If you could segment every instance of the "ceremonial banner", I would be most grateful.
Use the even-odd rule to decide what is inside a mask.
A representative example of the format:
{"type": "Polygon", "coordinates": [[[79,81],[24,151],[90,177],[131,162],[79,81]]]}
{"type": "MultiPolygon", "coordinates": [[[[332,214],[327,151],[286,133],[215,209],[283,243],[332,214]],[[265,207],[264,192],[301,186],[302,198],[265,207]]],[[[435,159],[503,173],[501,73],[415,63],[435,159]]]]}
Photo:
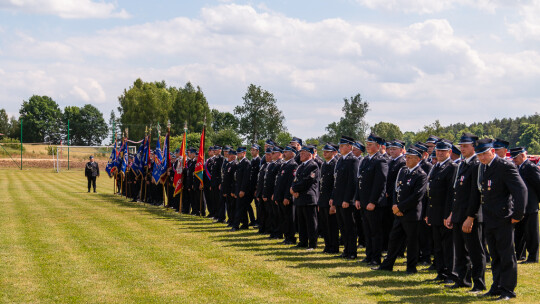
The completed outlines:
{"type": "Polygon", "coordinates": [[[183,186],[183,169],[185,168],[186,160],[186,130],[184,130],[183,140],[182,141],[180,149],[180,153],[179,160],[177,165],[176,172],[174,178],[173,184],[175,188],[174,192],[174,196],[175,196],[181,192],[182,192],[183,186]]]}

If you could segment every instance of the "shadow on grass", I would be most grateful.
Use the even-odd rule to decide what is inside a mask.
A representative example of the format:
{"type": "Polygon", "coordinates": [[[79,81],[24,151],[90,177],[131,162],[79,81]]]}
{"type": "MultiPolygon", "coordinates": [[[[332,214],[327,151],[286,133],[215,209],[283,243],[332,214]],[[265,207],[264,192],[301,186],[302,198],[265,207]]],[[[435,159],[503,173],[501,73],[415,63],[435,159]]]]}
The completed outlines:
{"type": "Polygon", "coordinates": [[[216,241],[221,246],[242,251],[252,251],[253,255],[267,257],[265,261],[280,261],[291,262],[286,267],[294,269],[302,268],[320,270],[348,267],[353,271],[349,272],[328,273],[327,278],[332,279],[346,279],[354,282],[347,285],[347,287],[356,289],[375,286],[381,289],[377,291],[370,291],[365,294],[378,298],[389,295],[397,299],[390,301],[383,301],[379,303],[467,303],[482,300],[475,295],[449,292],[438,286],[428,286],[420,288],[413,287],[424,284],[414,276],[409,277],[403,272],[396,271],[392,272],[369,271],[368,266],[356,260],[350,261],[337,258],[333,255],[322,254],[322,248],[309,252],[304,249],[279,244],[280,240],[271,240],[265,235],[258,234],[256,229],[244,230],[231,233],[225,224],[212,222],[207,218],[190,215],[181,214],[170,209],[139,202],[132,202],[113,194],[98,194],[99,197],[119,206],[141,213],[145,213],[161,220],[175,221],[179,225],[178,229],[210,234],[210,238],[216,241]]]}

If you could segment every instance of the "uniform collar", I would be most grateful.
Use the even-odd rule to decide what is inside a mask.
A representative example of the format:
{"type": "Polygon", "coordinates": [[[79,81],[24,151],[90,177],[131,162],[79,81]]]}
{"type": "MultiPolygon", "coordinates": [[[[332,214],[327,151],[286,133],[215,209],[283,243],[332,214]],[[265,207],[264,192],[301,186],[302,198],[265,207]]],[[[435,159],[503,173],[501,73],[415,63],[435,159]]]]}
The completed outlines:
{"type": "Polygon", "coordinates": [[[468,158],[462,160],[467,164],[469,164],[469,163],[476,155],[476,153],[474,154],[468,158]]]}

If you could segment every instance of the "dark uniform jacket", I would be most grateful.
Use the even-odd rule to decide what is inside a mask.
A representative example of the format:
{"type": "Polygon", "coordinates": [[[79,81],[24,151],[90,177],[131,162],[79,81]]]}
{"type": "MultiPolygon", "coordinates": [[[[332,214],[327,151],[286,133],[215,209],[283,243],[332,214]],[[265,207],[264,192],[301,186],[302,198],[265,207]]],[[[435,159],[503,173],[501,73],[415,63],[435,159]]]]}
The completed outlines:
{"type": "Polygon", "coordinates": [[[478,188],[480,189],[484,220],[485,227],[495,227],[511,219],[521,220],[524,216],[525,206],[527,198],[527,189],[514,164],[498,157],[495,157],[490,165],[485,169],[486,165],[479,165],[474,175],[476,179],[478,188]]]}
{"type": "Polygon", "coordinates": [[[264,184],[266,172],[267,167],[269,163],[265,162],[263,163],[262,163],[258,173],[257,180],[257,186],[255,194],[256,197],[261,197],[263,193],[264,188],[264,184]]]}
{"type": "Polygon", "coordinates": [[[274,196],[274,201],[281,203],[285,198],[292,202],[292,196],[290,193],[290,188],[293,181],[296,170],[298,166],[296,162],[295,163],[294,158],[283,162],[277,174],[275,182],[275,186],[273,194],[274,196]]]}
{"type": "Polygon", "coordinates": [[[324,162],[320,170],[319,194],[318,205],[321,207],[329,207],[329,200],[331,199],[332,193],[334,186],[334,172],[335,166],[337,162],[337,157],[333,157],[329,162],[324,162]]]}
{"type": "Polygon", "coordinates": [[[387,159],[383,157],[381,153],[377,152],[372,157],[366,156],[363,160],[359,168],[355,199],[359,201],[362,208],[366,208],[369,203],[373,203],[376,207],[380,207],[385,203],[386,197],[386,185],[388,170],[388,166],[387,159]]]}
{"type": "Polygon", "coordinates": [[[250,173],[250,181],[249,190],[251,194],[253,194],[257,187],[259,171],[261,166],[261,160],[259,156],[256,157],[251,160],[250,173]]]}
{"type": "Polygon", "coordinates": [[[298,166],[294,180],[292,184],[292,190],[300,195],[294,199],[294,206],[309,206],[316,205],[318,199],[319,177],[319,167],[314,160],[311,159],[304,162],[298,166]]]}
{"type": "Polygon", "coordinates": [[[277,160],[277,161],[269,163],[269,164],[266,169],[265,179],[264,183],[263,196],[264,197],[270,200],[271,199],[274,192],[276,177],[279,172],[280,168],[282,164],[282,159],[277,160]]]}
{"type": "Polygon", "coordinates": [[[449,159],[443,163],[435,165],[428,176],[428,183],[427,190],[428,202],[425,214],[428,218],[429,224],[439,226],[444,225],[444,220],[449,216],[451,209],[453,194],[453,186],[455,171],[458,166],[449,159]]]}
{"type": "Polygon", "coordinates": [[[417,221],[421,219],[422,205],[422,200],[425,194],[427,182],[427,174],[418,166],[411,171],[405,167],[399,173],[396,182],[393,202],[403,214],[403,217],[397,217],[404,221],[417,221]]]}
{"type": "Polygon", "coordinates": [[[452,218],[452,223],[461,223],[468,217],[474,217],[479,223],[483,222],[483,215],[480,200],[480,196],[476,181],[473,176],[473,172],[476,172],[480,163],[475,154],[468,162],[464,160],[458,165],[454,178],[453,187],[453,197],[451,206],[452,218]]]}
{"type": "Polygon", "coordinates": [[[214,156],[213,161],[212,167],[210,172],[212,177],[211,183],[212,189],[217,190],[222,181],[222,173],[224,158],[221,154],[214,156]]]}
{"type": "Polygon", "coordinates": [[[313,159],[314,163],[315,162],[319,168],[320,169],[322,165],[324,162],[324,161],[319,155],[315,155],[315,157],[313,159]]]}
{"type": "Polygon", "coordinates": [[[88,162],[85,167],[85,176],[88,177],[95,177],[99,175],[99,167],[98,163],[94,161],[95,162],[88,162]]]}
{"type": "Polygon", "coordinates": [[[187,189],[192,190],[193,190],[194,184],[194,172],[196,163],[196,159],[189,159],[187,162],[186,168],[186,172],[185,185],[187,189]]]}
{"type": "Polygon", "coordinates": [[[349,154],[340,158],[337,162],[335,167],[334,176],[334,188],[332,193],[333,205],[342,207],[341,206],[344,201],[350,204],[354,203],[354,199],[356,187],[356,175],[355,168],[357,167],[358,159],[350,152],[349,154]]]}
{"type": "Polygon", "coordinates": [[[540,196],[540,168],[535,165],[530,161],[526,160],[519,168],[519,173],[525,183],[527,187],[527,198],[526,213],[533,213],[538,212],[539,208],[540,196]]]}
{"type": "Polygon", "coordinates": [[[237,197],[242,190],[246,195],[250,189],[250,183],[251,165],[249,160],[245,156],[242,160],[238,161],[235,174],[235,193],[237,197]]]}
{"type": "Polygon", "coordinates": [[[227,161],[227,162],[224,167],[224,172],[223,179],[221,185],[222,189],[222,193],[227,195],[230,196],[235,190],[235,183],[234,179],[237,167],[236,161],[227,161]]]}
{"type": "Polygon", "coordinates": [[[393,199],[393,194],[398,173],[400,169],[406,166],[405,157],[406,156],[402,155],[401,156],[393,160],[392,159],[388,161],[388,172],[386,186],[386,191],[387,197],[386,202],[386,206],[391,206],[393,199]]]}

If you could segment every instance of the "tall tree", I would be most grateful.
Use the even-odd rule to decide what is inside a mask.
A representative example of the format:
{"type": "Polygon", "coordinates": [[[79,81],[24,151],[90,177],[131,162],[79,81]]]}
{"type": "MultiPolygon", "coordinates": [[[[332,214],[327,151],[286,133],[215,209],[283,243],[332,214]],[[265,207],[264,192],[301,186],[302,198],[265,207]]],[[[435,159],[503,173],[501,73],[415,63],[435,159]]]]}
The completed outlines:
{"type": "Polygon", "coordinates": [[[517,142],[517,145],[525,147],[530,154],[540,154],[540,128],[538,124],[523,123],[520,128],[522,130],[521,134],[519,138],[519,142],[517,142]]]}
{"type": "Polygon", "coordinates": [[[19,112],[21,117],[23,120],[23,142],[44,142],[46,136],[51,142],[59,142],[62,138],[60,125],[62,116],[62,113],[58,105],[54,100],[47,96],[41,96],[33,95],[28,101],[24,101],[19,112]]]}
{"type": "Polygon", "coordinates": [[[376,134],[380,136],[388,141],[390,141],[394,139],[401,139],[403,138],[403,134],[398,126],[392,123],[386,122],[380,122],[371,127],[371,132],[376,134]]]}
{"type": "Polygon", "coordinates": [[[369,109],[368,101],[363,101],[360,94],[358,94],[348,99],[344,97],[344,104],[342,108],[343,116],[339,122],[330,123],[326,128],[328,133],[322,136],[321,138],[323,142],[337,142],[342,135],[351,136],[358,140],[363,140],[366,135],[368,127],[365,117],[369,109]]]}
{"type": "Polygon", "coordinates": [[[239,121],[232,113],[228,112],[220,112],[220,111],[216,109],[212,109],[211,111],[212,119],[212,127],[215,132],[217,132],[224,129],[230,129],[235,131],[236,132],[238,131],[239,121]]]}
{"type": "Polygon", "coordinates": [[[4,134],[7,136],[9,132],[9,118],[4,108],[0,109],[0,133],[4,134]]]}
{"type": "Polygon", "coordinates": [[[106,136],[108,128],[103,117],[103,114],[95,107],[89,104],[86,104],[81,108],[74,106],[69,106],[64,109],[63,122],[67,128],[69,118],[70,134],[70,144],[75,145],[99,145],[106,136]]]}
{"type": "Polygon", "coordinates": [[[188,131],[191,132],[201,132],[203,127],[205,117],[206,117],[207,135],[212,135],[212,129],[207,127],[212,125],[212,118],[209,106],[205,96],[200,87],[194,87],[189,81],[184,87],[177,90],[172,102],[172,109],[169,116],[172,126],[171,132],[175,134],[183,134],[184,124],[187,123],[188,131]]]}
{"type": "Polygon", "coordinates": [[[123,93],[118,99],[120,104],[118,108],[121,125],[119,129],[123,132],[125,128],[129,128],[129,137],[135,139],[142,139],[144,136],[145,127],[149,125],[157,125],[158,122],[162,127],[166,125],[174,96],[176,90],[167,89],[164,81],[158,82],[144,82],[138,78],[131,87],[123,92],[123,93]]]}
{"type": "Polygon", "coordinates": [[[276,137],[279,132],[286,130],[283,123],[284,119],[282,111],[278,109],[274,95],[258,86],[250,84],[243,98],[244,104],[241,106],[235,106],[234,113],[239,116],[240,127],[240,132],[250,144],[259,141],[259,139],[269,137],[276,137]]]}

